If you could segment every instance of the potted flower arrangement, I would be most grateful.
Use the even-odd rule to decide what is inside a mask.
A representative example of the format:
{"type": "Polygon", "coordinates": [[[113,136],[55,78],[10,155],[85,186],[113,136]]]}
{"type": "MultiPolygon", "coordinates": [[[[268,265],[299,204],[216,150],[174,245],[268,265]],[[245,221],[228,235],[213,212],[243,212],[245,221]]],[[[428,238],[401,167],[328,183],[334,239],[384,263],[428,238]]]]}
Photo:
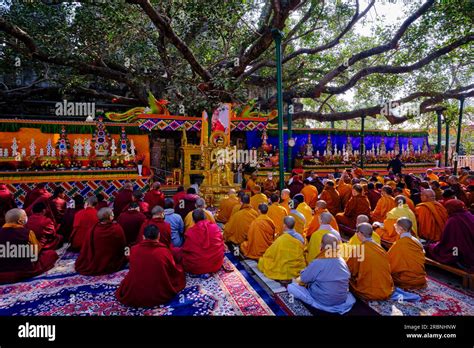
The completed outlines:
{"type": "Polygon", "coordinates": [[[140,154],[135,156],[135,161],[137,165],[138,171],[138,175],[141,176],[142,176],[143,163],[145,159],[145,155],[144,154],[140,154]]]}

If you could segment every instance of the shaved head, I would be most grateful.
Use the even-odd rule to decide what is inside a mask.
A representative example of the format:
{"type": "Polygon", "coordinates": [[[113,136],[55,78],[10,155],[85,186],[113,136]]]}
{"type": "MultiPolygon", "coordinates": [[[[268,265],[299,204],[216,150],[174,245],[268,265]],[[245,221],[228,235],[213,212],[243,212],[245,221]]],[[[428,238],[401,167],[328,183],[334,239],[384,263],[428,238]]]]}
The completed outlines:
{"type": "Polygon", "coordinates": [[[8,223],[16,223],[26,217],[26,213],[23,209],[16,208],[9,210],[5,215],[5,222],[8,223]]]}
{"type": "Polygon", "coordinates": [[[113,216],[113,211],[111,208],[105,207],[103,208],[102,208],[97,212],[97,216],[98,220],[102,222],[105,221],[110,221],[113,216]]]}
{"type": "Polygon", "coordinates": [[[409,218],[405,217],[400,217],[396,222],[397,225],[401,227],[403,231],[407,232],[411,231],[413,224],[411,220],[409,218]]]}
{"type": "Polygon", "coordinates": [[[399,195],[395,197],[395,201],[397,205],[404,204],[406,204],[406,200],[405,196],[401,195],[399,195]]]}
{"type": "Polygon", "coordinates": [[[368,216],[366,215],[360,214],[362,215],[358,215],[356,221],[356,226],[363,223],[369,223],[369,221],[370,221],[368,216]]]}
{"type": "Polygon", "coordinates": [[[327,204],[326,201],[322,200],[318,200],[316,203],[316,207],[321,209],[325,209],[327,208],[327,204]]]}
{"type": "Polygon", "coordinates": [[[321,250],[327,250],[336,249],[338,244],[338,240],[334,235],[330,233],[325,233],[327,234],[323,235],[321,245],[321,250]]]}
{"type": "Polygon", "coordinates": [[[204,199],[203,198],[199,198],[197,199],[195,204],[196,208],[205,208],[206,204],[204,199]]]}
{"type": "Polygon", "coordinates": [[[230,195],[235,195],[236,194],[236,190],[234,189],[230,189],[228,193],[230,195]]]}
{"type": "Polygon", "coordinates": [[[296,223],[294,217],[290,216],[286,216],[285,218],[284,216],[284,225],[289,229],[293,229],[296,223]]]}
{"type": "Polygon", "coordinates": [[[420,196],[422,201],[425,202],[431,202],[435,200],[436,198],[435,192],[431,189],[426,189],[422,191],[421,190],[420,196]]]}
{"type": "Polygon", "coordinates": [[[321,214],[320,217],[321,224],[330,224],[330,221],[331,223],[333,217],[331,213],[327,212],[325,212],[321,214]]]}
{"type": "Polygon", "coordinates": [[[362,223],[358,225],[357,226],[357,232],[361,233],[365,238],[371,238],[373,233],[373,229],[371,225],[368,223],[362,223]]]}
{"type": "Polygon", "coordinates": [[[284,199],[290,197],[290,190],[288,189],[283,189],[281,192],[281,198],[284,199]]]}
{"type": "Polygon", "coordinates": [[[152,216],[159,215],[160,215],[164,213],[164,209],[160,206],[158,205],[154,207],[151,212],[152,214],[152,216]]]}

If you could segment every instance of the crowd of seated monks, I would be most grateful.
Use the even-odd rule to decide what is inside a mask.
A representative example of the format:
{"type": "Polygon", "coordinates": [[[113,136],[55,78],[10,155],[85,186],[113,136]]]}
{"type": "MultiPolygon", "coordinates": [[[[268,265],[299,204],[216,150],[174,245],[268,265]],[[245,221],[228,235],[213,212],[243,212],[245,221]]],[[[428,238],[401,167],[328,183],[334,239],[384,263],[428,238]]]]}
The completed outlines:
{"type": "Polygon", "coordinates": [[[15,249],[24,253],[0,253],[0,283],[13,283],[42,274],[53,267],[59,256],[55,250],[67,243],[69,250],[79,252],[74,268],[78,273],[91,276],[117,272],[128,265],[129,270],[115,294],[121,303],[132,306],[153,306],[167,302],[186,286],[185,273],[207,276],[223,268],[225,243],[233,244],[243,257],[256,260],[262,273],[269,278],[284,282],[293,296],[315,307],[329,312],[344,313],[350,310],[357,297],[369,300],[382,300],[390,298],[396,288],[407,290],[426,287],[425,255],[441,263],[474,273],[474,256],[473,173],[463,169],[459,177],[447,172],[437,175],[430,171],[421,177],[410,174],[381,176],[375,173],[368,177],[346,171],[338,178],[331,176],[323,179],[313,172],[303,180],[300,173],[295,174],[281,191],[271,175],[261,184],[254,174],[240,191],[230,190],[214,214],[206,208],[206,204],[193,187],[186,189],[181,186],[172,198],[166,198],[158,182],[153,183],[148,192],[134,191],[132,183],[126,182],[109,205],[102,195],[67,197],[59,186],[51,195],[46,184],[39,184],[27,194],[21,210],[6,185],[0,185],[0,245],[3,251],[15,249]]]}

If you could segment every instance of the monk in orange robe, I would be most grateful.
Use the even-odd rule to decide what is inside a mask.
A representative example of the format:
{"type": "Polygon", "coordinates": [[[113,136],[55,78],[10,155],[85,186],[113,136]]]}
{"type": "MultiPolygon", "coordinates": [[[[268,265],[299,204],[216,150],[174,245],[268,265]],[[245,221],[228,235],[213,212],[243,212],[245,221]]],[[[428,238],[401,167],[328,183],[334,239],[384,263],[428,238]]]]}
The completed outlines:
{"type": "Polygon", "coordinates": [[[242,205],[240,209],[234,214],[231,217],[224,227],[224,237],[225,241],[229,241],[235,244],[240,244],[246,240],[247,240],[247,236],[250,225],[258,216],[257,210],[256,212],[250,204],[250,198],[247,194],[242,197],[242,205]]]}
{"type": "Polygon", "coordinates": [[[288,216],[287,210],[282,206],[279,204],[280,200],[280,198],[278,194],[272,194],[270,198],[271,202],[271,204],[268,209],[268,213],[267,214],[269,218],[271,218],[275,226],[275,231],[277,237],[283,233],[283,221],[284,217],[288,216]]]}
{"type": "Polygon", "coordinates": [[[76,261],[75,268],[78,273],[84,275],[98,275],[114,273],[120,270],[124,265],[126,261],[125,254],[126,241],[124,232],[120,225],[114,221],[114,216],[112,208],[103,208],[96,213],[99,221],[88,233],[84,244],[76,261]]]}
{"type": "Polygon", "coordinates": [[[426,177],[430,179],[431,181],[435,181],[439,182],[439,178],[438,175],[435,174],[432,169],[428,169],[426,172],[426,177]]]}
{"type": "Polygon", "coordinates": [[[376,232],[384,241],[393,243],[398,240],[399,236],[396,232],[394,226],[397,220],[402,217],[407,217],[411,220],[413,225],[412,229],[415,237],[418,237],[417,222],[416,216],[411,210],[406,203],[406,197],[402,195],[395,196],[395,202],[397,206],[387,213],[387,216],[383,223],[383,227],[377,222],[374,223],[374,227],[378,225],[376,232]]]}
{"type": "MultiPolygon", "coordinates": [[[[314,214],[308,226],[305,230],[305,234],[307,238],[310,238],[312,234],[320,228],[320,220],[319,218],[321,214],[328,211],[326,202],[322,200],[318,200],[320,201],[317,201],[315,211],[314,209],[314,214]]],[[[339,227],[335,218],[331,213],[332,217],[331,222],[330,221],[330,226],[339,232],[339,227]]]]}
{"type": "Polygon", "coordinates": [[[415,212],[418,223],[418,233],[420,237],[433,242],[439,241],[441,237],[441,234],[448,218],[448,214],[446,208],[440,203],[435,200],[435,195],[434,191],[430,189],[422,190],[420,195],[422,202],[416,207],[415,212]]]}
{"type": "Polygon", "coordinates": [[[261,187],[258,185],[254,185],[252,193],[253,193],[253,195],[250,199],[250,204],[256,211],[258,210],[258,206],[262,203],[268,204],[268,199],[266,195],[261,192],[261,187]]]}
{"type": "Polygon", "coordinates": [[[33,213],[28,219],[28,223],[26,225],[27,228],[33,231],[43,250],[52,249],[50,250],[58,249],[62,245],[63,237],[57,234],[57,227],[53,220],[45,215],[46,213],[46,205],[41,202],[34,204],[32,209],[33,213]]]}
{"type": "Polygon", "coordinates": [[[336,221],[340,224],[344,225],[354,230],[356,226],[356,220],[358,215],[370,215],[370,203],[367,198],[367,197],[363,195],[363,189],[361,185],[355,184],[352,189],[352,198],[348,202],[345,208],[343,213],[338,213],[336,216],[336,221]]]}
{"type": "Polygon", "coordinates": [[[371,225],[367,223],[362,223],[357,226],[357,235],[362,244],[363,255],[351,255],[347,261],[347,264],[351,272],[350,289],[355,295],[365,300],[385,300],[391,297],[394,290],[394,284],[392,279],[390,265],[386,253],[382,247],[375,243],[372,239],[373,230],[371,225]]]}
{"type": "Polygon", "coordinates": [[[326,183],[324,188],[322,192],[321,191],[320,199],[325,201],[327,204],[327,208],[332,215],[335,215],[341,211],[341,201],[340,196],[336,189],[335,190],[335,185],[333,181],[329,179],[326,183]]]}
{"type": "Polygon", "coordinates": [[[307,178],[303,182],[304,186],[302,190],[301,189],[301,194],[303,194],[305,203],[309,205],[311,209],[315,209],[316,203],[318,199],[318,192],[317,188],[313,185],[311,183],[307,178]]]}
{"type": "Polygon", "coordinates": [[[387,254],[390,266],[392,277],[396,286],[405,289],[420,289],[426,287],[425,254],[422,244],[411,234],[412,224],[410,219],[404,217],[398,219],[395,225],[395,230],[400,236],[398,240],[392,245],[387,254]]]}
{"type": "Polygon", "coordinates": [[[273,175],[272,173],[268,173],[267,179],[263,182],[263,193],[268,197],[275,193],[277,194],[280,192],[278,192],[276,183],[273,179],[273,175]]]}
{"type": "MultiPolygon", "coordinates": [[[[212,223],[215,224],[216,222],[213,215],[210,211],[206,209],[206,203],[204,199],[199,197],[196,201],[196,209],[202,209],[206,215],[206,219],[212,223]]],[[[185,230],[186,231],[194,225],[194,221],[192,217],[192,211],[186,215],[186,216],[184,220],[185,230]]]]}
{"type": "Polygon", "coordinates": [[[283,189],[281,193],[281,198],[280,203],[282,207],[284,207],[288,214],[289,214],[291,209],[290,206],[290,199],[291,201],[290,194],[290,190],[288,189],[283,189]]]}
{"type": "Polygon", "coordinates": [[[176,263],[170,250],[164,245],[159,242],[159,229],[154,225],[150,225],[145,228],[143,240],[131,248],[130,255],[130,269],[118,288],[116,292],[117,299],[124,305],[136,307],[151,307],[163,304],[169,301],[180,291],[185,287],[186,283],[185,274],[181,266],[176,263]]]}
{"type": "Polygon", "coordinates": [[[80,251],[84,243],[85,243],[87,234],[98,221],[97,215],[97,211],[95,208],[98,202],[96,197],[92,196],[87,199],[85,204],[84,209],[76,213],[74,217],[73,229],[70,238],[71,244],[70,249],[74,251],[80,251]]]}
{"type": "Polygon", "coordinates": [[[275,237],[275,225],[271,218],[267,216],[268,210],[268,205],[262,202],[258,207],[259,215],[251,224],[249,228],[247,240],[240,245],[240,250],[245,257],[258,260],[273,242],[275,237]]]}
{"type": "Polygon", "coordinates": [[[257,178],[258,178],[256,172],[252,173],[250,177],[247,181],[246,186],[246,190],[253,192],[253,189],[256,184],[257,178]]]}
{"type": "Polygon", "coordinates": [[[394,189],[393,190],[393,195],[395,196],[402,195],[405,197],[406,203],[411,211],[414,213],[415,213],[415,205],[412,199],[404,193],[404,190],[400,188],[396,188],[394,189]]]}
{"type": "Polygon", "coordinates": [[[313,211],[310,207],[304,200],[304,196],[302,194],[298,194],[293,197],[293,201],[295,209],[303,215],[305,219],[305,222],[304,229],[306,229],[311,221],[313,216],[313,211]]]}
{"type": "Polygon", "coordinates": [[[382,188],[381,193],[381,197],[378,201],[376,206],[374,210],[371,214],[372,221],[382,222],[385,220],[387,213],[391,210],[396,207],[395,201],[393,197],[393,191],[391,187],[387,185],[382,188]]]}
{"type": "Polygon", "coordinates": [[[352,196],[352,187],[349,176],[345,173],[344,173],[339,180],[337,187],[337,190],[341,199],[341,203],[344,208],[350,199],[352,196]]]}
{"type": "Polygon", "coordinates": [[[219,209],[216,214],[215,219],[218,222],[224,224],[228,222],[232,213],[232,209],[236,206],[240,204],[240,202],[236,195],[236,193],[235,189],[230,189],[227,197],[222,199],[219,203],[219,209]]]}

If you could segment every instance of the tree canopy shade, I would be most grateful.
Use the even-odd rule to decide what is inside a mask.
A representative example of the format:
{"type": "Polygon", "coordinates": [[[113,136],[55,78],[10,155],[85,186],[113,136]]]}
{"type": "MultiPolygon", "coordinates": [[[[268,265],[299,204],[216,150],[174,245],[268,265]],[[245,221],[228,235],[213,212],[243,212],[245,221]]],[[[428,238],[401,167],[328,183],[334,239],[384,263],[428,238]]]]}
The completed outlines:
{"type": "MultiPolygon", "coordinates": [[[[253,97],[260,108],[269,109],[275,107],[275,79],[274,44],[271,32],[274,28],[283,31],[283,78],[285,103],[300,99],[306,107],[293,113],[293,119],[312,119],[320,121],[335,121],[379,115],[382,101],[418,102],[422,113],[432,111],[445,100],[474,97],[472,53],[474,36],[473,25],[474,2],[467,0],[429,0],[399,1],[403,19],[391,24],[376,11],[382,3],[398,1],[352,0],[176,0],[156,1],[144,0],[110,1],[7,1],[0,9],[0,67],[7,76],[15,76],[20,69],[33,72],[34,80],[27,85],[17,85],[14,78],[0,85],[0,97],[4,103],[15,103],[33,97],[52,95],[66,97],[88,96],[97,100],[110,100],[129,105],[146,105],[148,90],[158,98],[170,100],[170,110],[178,113],[178,105],[185,105],[187,114],[197,114],[223,101],[246,103],[253,97]],[[349,104],[344,97],[347,92],[354,101],[349,104]]],[[[407,119],[387,114],[386,118],[394,124],[407,119]]]]}

